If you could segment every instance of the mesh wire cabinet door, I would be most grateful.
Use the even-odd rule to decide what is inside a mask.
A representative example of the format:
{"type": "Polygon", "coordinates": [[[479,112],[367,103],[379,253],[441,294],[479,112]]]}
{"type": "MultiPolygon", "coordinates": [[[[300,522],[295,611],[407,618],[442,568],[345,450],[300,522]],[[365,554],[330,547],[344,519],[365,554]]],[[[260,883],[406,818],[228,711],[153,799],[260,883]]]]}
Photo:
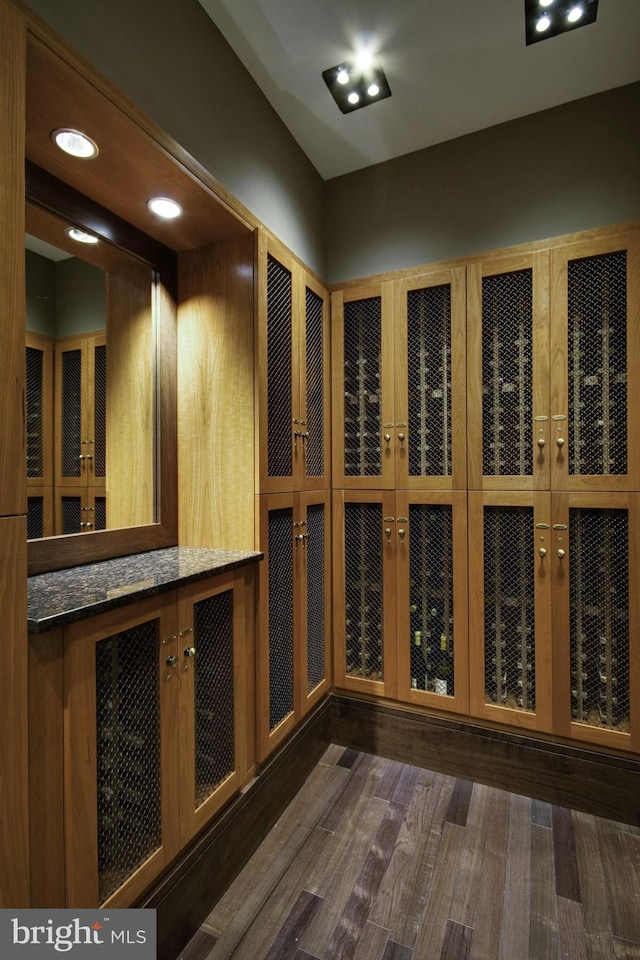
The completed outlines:
{"type": "Polygon", "coordinates": [[[395,421],[392,436],[396,465],[396,487],[406,489],[466,489],[466,371],[465,348],[466,302],[464,267],[399,281],[395,285],[395,421]]]}
{"type": "Polygon", "coordinates": [[[395,640],[395,560],[396,542],[395,498],[392,492],[380,493],[372,491],[335,491],[333,504],[334,550],[334,614],[335,682],[338,687],[393,697],[397,692],[397,674],[395,640]]]}
{"type": "Polygon", "coordinates": [[[332,348],[334,379],[333,418],[333,458],[334,488],[389,489],[395,485],[395,432],[393,386],[393,285],[390,281],[368,287],[336,292],[332,296],[332,348]]]}
{"type": "Polygon", "coordinates": [[[92,336],[56,343],[55,355],[55,480],[57,486],[101,486],[105,484],[106,466],[106,338],[103,333],[92,336]]]}
{"type": "Polygon", "coordinates": [[[202,827],[241,786],[247,762],[247,702],[246,680],[247,666],[244,577],[229,574],[182,588],[179,593],[178,638],[178,662],[171,670],[179,680],[181,725],[185,737],[180,749],[181,815],[180,841],[183,845],[202,827]]]}
{"type": "Polygon", "coordinates": [[[396,498],[396,531],[398,671],[398,685],[400,699],[462,713],[469,711],[467,620],[467,549],[466,492],[450,492],[397,493],[396,498]]]}
{"type": "Polygon", "coordinates": [[[640,359],[640,243],[637,234],[623,234],[609,239],[577,244],[552,251],[552,354],[553,358],[551,408],[552,422],[552,489],[589,490],[640,490],[640,405],[638,398],[640,359]]]}
{"type": "Polygon", "coordinates": [[[65,632],[65,829],[68,906],[91,907],[100,905],[129,906],[178,850],[178,772],[178,684],[168,680],[167,657],[177,653],[175,594],[169,594],[69,626],[65,632]]]}
{"type": "Polygon", "coordinates": [[[553,728],[552,695],[551,600],[552,563],[549,495],[545,493],[517,494],[484,494],[469,492],[469,531],[470,575],[469,579],[470,697],[471,714],[511,725],[551,732],[553,728]]]}
{"type": "Polygon", "coordinates": [[[548,312],[548,254],[544,252],[528,256],[514,257],[470,265],[468,272],[467,358],[468,364],[467,402],[468,407],[469,485],[470,489],[507,490],[548,489],[550,449],[548,312]]]}
{"type": "Polygon", "coordinates": [[[554,650],[557,685],[556,703],[557,729],[563,735],[609,747],[637,751],[640,745],[640,718],[638,714],[640,667],[640,586],[638,570],[639,518],[639,494],[613,493],[566,493],[554,495],[552,561],[555,567],[554,650]]]}
{"type": "Polygon", "coordinates": [[[299,494],[296,513],[298,526],[294,538],[294,555],[298,617],[298,634],[302,640],[299,684],[301,688],[301,710],[303,714],[329,690],[331,671],[330,652],[331,610],[331,531],[329,497],[329,492],[299,494]]]}
{"type": "Polygon", "coordinates": [[[309,275],[279,243],[260,235],[261,289],[258,330],[260,421],[260,493],[286,492],[301,489],[325,489],[329,482],[329,433],[327,427],[330,406],[328,296],[323,287],[309,275]]]}
{"type": "Polygon", "coordinates": [[[53,347],[50,341],[27,332],[26,337],[26,429],[27,486],[53,486],[53,347]]]}

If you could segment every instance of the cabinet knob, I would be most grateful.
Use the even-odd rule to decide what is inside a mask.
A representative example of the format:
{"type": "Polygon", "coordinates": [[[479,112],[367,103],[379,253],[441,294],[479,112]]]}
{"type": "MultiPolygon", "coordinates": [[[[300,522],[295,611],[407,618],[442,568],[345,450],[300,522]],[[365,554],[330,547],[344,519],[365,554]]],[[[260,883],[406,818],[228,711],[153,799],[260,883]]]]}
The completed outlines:
{"type": "Polygon", "coordinates": [[[541,557],[545,557],[547,553],[547,552],[546,548],[542,547],[538,550],[540,558],[541,557]]]}
{"type": "Polygon", "coordinates": [[[401,443],[403,443],[405,438],[405,434],[403,432],[399,432],[401,433],[398,433],[398,439],[399,439],[401,443]]]}
{"type": "Polygon", "coordinates": [[[543,437],[539,437],[537,440],[537,444],[540,449],[544,448],[545,444],[546,446],[546,442],[543,437]]]}
{"type": "Polygon", "coordinates": [[[561,548],[557,550],[557,555],[561,560],[565,555],[565,550],[561,548]]]}
{"type": "Polygon", "coordinates": [[[177,661],[177,657],[175,655],[171,655],[166,658],[166,662],[167,666],[175,666],[175,665],[177,661]]]}
{"type": "Polygon", "coordinates": [[[192,646],[190,647],[186,647],[184,650],[184,656],[188,658],[192,658],[195,657],[196,652],[196,648],[192,646]]]}
{"type": "Polygon", "coordinates": [[[398,533],[399,537],[403,540],[406,532],[404,528],[400,528],[399,530],[398,528],[398,533]]]}
{"type": "Polygon", "coordinates": [[[389,444],[391,437],[389,433],[385,433],[384,435],[384,439],[387,444],[389,444]]]}
{"type": "Polygon", "coordinates": [[[559,437],[556,439],[556,443],[559,448],[563,447],[565,443],[565,439],[563,437],[559,437]]]}

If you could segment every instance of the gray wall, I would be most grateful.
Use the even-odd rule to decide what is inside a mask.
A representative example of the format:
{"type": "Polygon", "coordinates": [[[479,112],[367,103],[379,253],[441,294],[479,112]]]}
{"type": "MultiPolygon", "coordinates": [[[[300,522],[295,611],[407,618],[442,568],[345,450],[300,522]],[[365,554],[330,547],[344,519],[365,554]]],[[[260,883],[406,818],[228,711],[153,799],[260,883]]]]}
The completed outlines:
{"type": "Polygon", "coordinates": [[[27,5],[112,83],[208,169],[218,181],[315,271],[324,276],[323,247],[323,181],[320,177],[197,0],[26,0],[27,5]]]}
{"type": "Polygon", "coordinates": [[[504,124],[392,160],[327,182],[327,281],[331,283],[473,254],[519,243],[640,218],[640,82],[504,124]]]}
{"type": "Polygon", "coordinates": [[[54,262],[30,250],[25,250],[26,309],[26,330],[43,336],[56,337],[56,266],[54,262]]]}
{"type": "Polygon", "coordinates": [[[27,249],[26,254],[26,327],[28,331],[53,338],[73,336],[106,329],[107,321],[106,288],[105,274],[103,270],[75,258],[54,262],[27,249]]]}

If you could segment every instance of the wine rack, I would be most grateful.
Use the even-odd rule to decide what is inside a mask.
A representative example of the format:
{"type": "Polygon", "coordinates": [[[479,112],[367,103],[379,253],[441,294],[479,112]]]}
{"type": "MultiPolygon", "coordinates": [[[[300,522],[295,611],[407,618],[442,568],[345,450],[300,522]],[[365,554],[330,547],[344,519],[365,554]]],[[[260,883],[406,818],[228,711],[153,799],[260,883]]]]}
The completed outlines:
{"type": "Polygon", "coordinates": [[[625,250],[571,261],[568,265],[568,417],[569,439],[568,471],[570,475],[624,475],[627,471],[627,299],[626,291],[627,259],[625,250]]]}
{"type": "Polygon", "coordinates": [[[626,511],[571,508],[570,513],[570,596],[571,707],[573,722],[628,732],[630,716],[629,673],[629,617],[628,518],[626,511]]]}
{"type": "Polygon", "coordinates": [[[365,299],[349,301],[344,304],[344,472],[347,477],[379,476],[382,471],[382,454],[381,447],[382,429],[381,406],[382,372],[381,363],[382,327],[381,297],[371,297],[365,299]]]}
{"type": "Polygon", "coordinates": [[[482,277],[482,429],[483,437],[482,464],[483,474],[487,476],[529,476],[533,471],[532,407],[533,281],[531,269],[482,277]]]}
{"type": "Polygon", "coordinates": [[[452,472],[452,341],[451,314],[451,285],[445,284],[407,291],[407,338],[411,347],[408,351],[408,474],[415,477],[438,476],[450,476],[452,472]]]}
{"type": "Polygon", "coordinates": [[[108,899],[145,860],[161,846],[160,787],[160,733],[158,653],[159,638],[157,621],[151,621],[98,641],[95,653],[97,736],[98,868],[98,883],[100,903],[108,899]]]}
{"type": "Polygon", "coordinates": [[[410,605],[411,683],[412,689],[425,690],[451,697],[455,695],[454,650],[454,626],[453,513],[451,505],[411,504],[409,510],[410,550],[409,568],[410,584],[410,605]]]}
{"type": "Polygon", "coordinates": [[[384,680],[383,643],[383,578],[381,540],[383,521],[381,504],[373,503],[345,503],[344,508],[345,621],[346,676],[379,681],[384,680]]]}
{"type": "Polygon", "coordinates": [[[534,553],[534,529],[533,510],[527,507],[496,507],[484,508],[484,631],[485,701],[516,710],[535,712],[536,706],[534,553]]]}

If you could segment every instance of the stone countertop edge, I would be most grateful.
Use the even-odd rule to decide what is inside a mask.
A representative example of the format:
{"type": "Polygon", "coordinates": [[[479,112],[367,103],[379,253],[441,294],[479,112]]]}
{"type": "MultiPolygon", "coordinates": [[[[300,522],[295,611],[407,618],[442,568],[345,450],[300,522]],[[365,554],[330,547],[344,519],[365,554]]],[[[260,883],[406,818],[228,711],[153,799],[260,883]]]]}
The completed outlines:
{"type": "Polygon", "coordinates": [[[171,547],[27,577],[28,602],[27,617],[28,633],[33,634],[45,632],[170,590],[260,561],[264,558],[263,552],[191,547],[171,547]]]}

